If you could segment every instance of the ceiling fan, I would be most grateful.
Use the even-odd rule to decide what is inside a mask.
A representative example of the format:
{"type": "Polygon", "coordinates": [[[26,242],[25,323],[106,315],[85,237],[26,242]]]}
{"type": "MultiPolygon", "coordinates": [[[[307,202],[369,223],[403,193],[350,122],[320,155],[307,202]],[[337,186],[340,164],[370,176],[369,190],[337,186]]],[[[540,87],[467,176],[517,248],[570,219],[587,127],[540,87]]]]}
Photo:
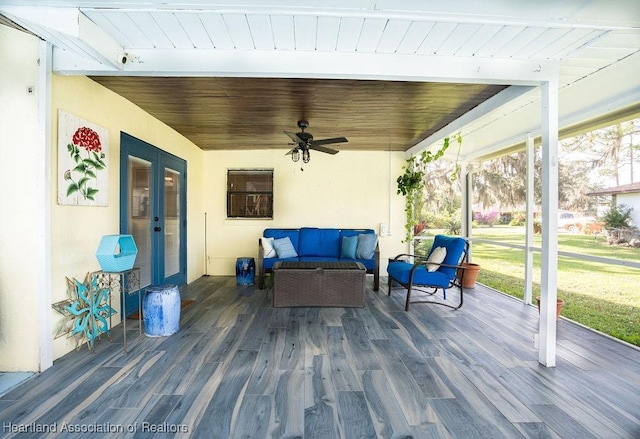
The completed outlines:
{"type": "Polygon", "coordinates": [[[297,162],[302,154],[303,163],[308,163],[310,159],[310,151],[311,149],[334,155],[340,151],[323,146],[328,144],[349,142],[345,137],[332,138],[317,140],[313,140],[313,134],[304,131],[309,125],[308,121],[303,120],[299,120],[297,124],[301,131],[297,133],[292,133],[287,131],[283,131],[295,142],[290,145],[295,145],[286,155],[292,155],[292,161],[297,162]]]}

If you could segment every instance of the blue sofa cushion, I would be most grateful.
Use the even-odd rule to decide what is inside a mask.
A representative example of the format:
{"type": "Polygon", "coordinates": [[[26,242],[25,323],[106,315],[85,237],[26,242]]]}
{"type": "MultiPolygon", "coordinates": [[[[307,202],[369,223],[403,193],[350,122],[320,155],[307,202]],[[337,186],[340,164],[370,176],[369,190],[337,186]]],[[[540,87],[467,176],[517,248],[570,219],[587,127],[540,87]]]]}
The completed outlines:
{"type": "Polygon", "coordinates": [[[339,253],[339,229],[324,228],[320,229],[316,228],[301,228],[299,240],[298,253],[301,256],[312,256],[338,258],[339,253]]]}
{"type": "MultiPolygon", "coordinates": [[[[428,272],[425,266],[420,266],[414,271],[413,285],[428,285],[446,288],[449,286],[449,276],[441,271],[428,272]]],[[[410,278],[410,274],[413,264],[406,262],[396,261],[388,263],[387,271],[391,277],[406,285],[409,283],[410,278]]]]}
{"type": "Polygon", "coordinates": [[[358,240],[358,236],[343,236],[341,242],[340,258],[345,259],[356,259],[356,251],[358,240]]]}
{"type": "Polygon", "coordinates": [[[291,241],[290,237],[282,237],[284,238],[274,239],[273,245],[276,251],[278,258],[294,258],[299,256],[291,241]]]}
{"type": "Polygon", "coordinates": [[[337,262],[338,258],[334,257],[320,256],[303,256],[299,257],[299,262],[337,262]]]}
{"type": "Polygon", "coordinates": [[[274,228],[276,229],[265,229],[263,233],[263,237],[271,237],[277,239],[285,237],[289,237],[294,247],[297,251],[299,247],[299,229],[280,229],[274,228]]]}
{"type": "Polygon", "coordinates": [[[341,262],[358,262],[362,263],[365,267],[366,269],[371,271],[375,269],[375,259],[361,259],[343,258],[339,258],[338,261],[341,262]]]}
{"type": "MultiPolygon", "coordinates": [[[[372,237],[376,236],[376,243],[377,241],[377,237],[376,232],[372,229],[341,229],[340,232],[340,242],[342,242],[342,238],[347,237],[353,237],[353,236],[357,237],[360,235],[371,235],[372,237]]],[[[371,257],[365,259],[374,259],[375,255],[375,243],[373,247],[374,252],[371,257]]],[[[358,259],[357,252],[355,258],[358,259]]]]}
{"type": "Polygon", "coordinates": [[[378,240],[377,235],[373,234],[358,234],[358,239],[356,251],[356,258],[361,259],[370,259],[374,257],[376,247],[378,240]]]}
{"type": "Polygon", "coordinates": [[[345,236],[357,236],[361,234],[375,234],[375,231],[372,229],[341,229],[340,232],[340,236],[341,238],[345,236]]]}
{"type": "Polygon", "coordinates": [[[267,270],[271,270],[275,264],[276,262],[287,261],[291,261],[295,262],[300,260],[296,257],[293,258],[274,258],[264,259],[263,261],[264,269],[267,270]]]}

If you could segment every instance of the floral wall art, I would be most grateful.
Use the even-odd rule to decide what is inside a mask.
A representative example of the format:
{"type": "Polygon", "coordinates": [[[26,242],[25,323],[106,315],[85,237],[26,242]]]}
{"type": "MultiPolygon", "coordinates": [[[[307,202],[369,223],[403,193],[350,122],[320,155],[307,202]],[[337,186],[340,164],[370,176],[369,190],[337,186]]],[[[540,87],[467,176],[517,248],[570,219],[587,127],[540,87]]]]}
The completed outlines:
{"type": "Polygon", "coordinates": [[[58,204],[63,205],[98,206],[108,206],[108,172],[107,168],[109,144],[108,133],[107,129],[59,109],[58,140],[58,204]]]}

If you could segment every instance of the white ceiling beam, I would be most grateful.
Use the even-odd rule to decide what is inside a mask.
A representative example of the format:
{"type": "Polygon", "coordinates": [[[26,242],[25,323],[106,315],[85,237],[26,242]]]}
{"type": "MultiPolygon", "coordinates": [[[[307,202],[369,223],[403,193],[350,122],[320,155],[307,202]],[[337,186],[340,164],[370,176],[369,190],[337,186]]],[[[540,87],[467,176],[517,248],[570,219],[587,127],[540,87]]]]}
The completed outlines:
{"type": "Polygon", "coordinates": [[[1,13],[20,25],[32,31],[44,39],[56,46],[72,52],[80,53],[84,56],[94,60],[110,69],[122,69],[122,59],[125,53],[124,49],[110,36],[77,9],[73,8],[28,7],[0,6],[1,13]]]}
{"type": "Polygon", "coordinates": [[[530,92],[536,88],[532,86],[512,86],[505,89],[491,98],[485,101],[471,110],[406,151],[404,156],[409,157],[431,147],[445,138],[453,135],[460,131],[468,124],[486,116],[506,104],[530,92]]]}
{"type": "Polygon", "coordinates": [[[538,85],[546,80],[557,78],[559,68],[557,60],[541,60],[493,59],[488,58],[421,55],[357,53],[331,53],[314,51],[206,50],[186,50],[138,49],[128,51],[129,60],[122,70],[108,69],[79,60],[66,52],[57,52],[54,61],[54,71],[65,74],[100,75],[179,76],[217,76],[310,78],[400,80],[457,83],[476,83],[518,85],[538,85]]]}

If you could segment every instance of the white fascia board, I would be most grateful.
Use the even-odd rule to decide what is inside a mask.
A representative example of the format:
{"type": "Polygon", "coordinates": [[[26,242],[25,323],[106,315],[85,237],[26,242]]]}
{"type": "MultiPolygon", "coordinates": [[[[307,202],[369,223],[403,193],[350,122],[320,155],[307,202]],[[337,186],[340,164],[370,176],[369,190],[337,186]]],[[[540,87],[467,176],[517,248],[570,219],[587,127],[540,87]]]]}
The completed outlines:
{"type": "MultiPolygon", "coordinates": [[[[640,100],[640,80],[635,72],[640,71],[640,51],[619,62],[561,89],[559,95],[560,103],[559,126],[560,130],[600,118],[604,115],[618,112],[637,105],[640,100]]],[[[512,107],[498,118],[485,121],[475,121],[472,128],[468,126],[472,133],[465,137],[465,149],[471,152],[463,157],[469,161],[478,160],[502,150],[508,150],[517,145],[522,145],[527,133],[538,139],[541,135],[541,117],[539,109],[540,91],[537,87],[534,91],[521,100],[519,107],[512,107]],[[473,142],[479,144],[475,148],[473,142]]]]}
{"type": "Polygon", "coordinates": [[[108,69],[121,69],[124,50],[118,43],[76,8],[23,7],[0,6],[0,12],[15,22],[34,33],[55,46],[94,60],[103,65],[108,69]]]}
{"type": "MultiPolygon", "coordinates": [[[[390,80],[436,82],[535,85],[556,78],[558,74],[558,62],[548,60],[527,60],[421,55],[358,53],[304,51],[189,49],[127,49],[129,60],[119,74],[142,76],[205,76],[311,78],[390,80]]],[[[65,74],[111,75],[115,73],[108,69],[79,72],[73,62],[68,66],[65,59],[55,60],[54,69],[65,74]]]]}
{"type": "MultiPolygon", "coordinates": [[[[470,147],[471,153],[464,156],[465,161],[476,161],[495,154],[502,150],[510,150],[515,146],[523,144],[525,138],[528,132],[533,138],[539,139],[542,133],[540,118],[535,114],[536,106],[539,105],[539,95],[535,100],[522,107],[521,112],[513,114],[513,117],[520,119],[524,118],[530,122],[529,128],[524,127],[506,138],[496,140],[495,143],[484,145],[480,148],[475,149],[470,147]]],[[[590,108],[586,108],[582,111],[579,109],[568,114],[561,115],[559,119],[559,126],[561,130],[599,117],[603,115],[626,109],[640,102],[640,87],[633,91],[602,101],[593,104],[590,108]]],[[[509,125],[509,114],[502,120],[502,127],[509,125]]]]}
{"type": "Polygon", "coordinates": [[[515,85],[507,88],[474,108],[406,151],[404,156],[409,157],[431,147],[445,138],[455,134],[463,129],[467,125],[485,117],[509,103],[524,96],[537,88],[533,86],[516,86],[515,85]]]}

